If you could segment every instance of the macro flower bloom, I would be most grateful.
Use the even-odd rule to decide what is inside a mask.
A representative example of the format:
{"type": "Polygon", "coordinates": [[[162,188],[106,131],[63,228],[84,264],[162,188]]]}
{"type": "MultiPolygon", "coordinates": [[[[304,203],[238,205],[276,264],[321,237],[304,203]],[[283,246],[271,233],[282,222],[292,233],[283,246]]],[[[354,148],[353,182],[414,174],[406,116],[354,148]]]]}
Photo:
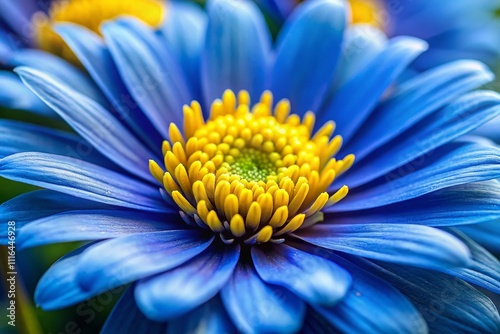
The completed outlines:
{"type": "Polygon", "coordinates": [[[47,311],[68,306],[130,283],[102,330],[111,333],[171,332],[176,333],[344,332],[354,333],[499,332],[500,318],[494,304],[471,284],[500,293],[500,262],[455,226],[479,224],[499,218],[500,149],[479,138],[462,136],[500,114],[500,96],[494,92],[472,90],[493,79],[489,70],[479,62],[467,60],[441,65],[394,87],[395,78],[427,47],[424,41],[411,37],[380,39],[379,48],[348,54],[340,50],[352,48],[357,36],[367,32],[357,27],[347,27],[343,1],[327,0],[309,1],[297,7],[285,24],[274,47],[261,12],[252,1],[213,0],[206,13],[188,4],[175,4],[165,28],[157,32],[134,18],[123,18],[101,25],[101,36],[76,24],[60,24],[55,27],[91,77],[78,87],[38,68],[23,66],[15,69],[27,86],[75,130],[74,134],[2,119],[0,176],[46,188],[14,198],[0,206],[1,222],[15,220],[20,229],[16,244],[22,248],[67,241],[89,241],[85,246],[61,258],[40,278],[34,301],[47,311]]]}
{"type": "MultiPolygon", "coordinates": [[[[367,24],[382,29],[389,37],[402,36],[412,36],[420,38],[428,42],[429,50],[415,60],[412,65],[413,69],[420,71],[458,59],[475,59],[484,62],[493,68],[499,65],[500,51],[500,18],[498,14],[500,6],[497,0],[463,0],[459,1],[449,0],[436,1],[428,0],[419,1],[405,0],[343,0],[350,4],[350,12],[352,16],[352,24],[367,24]]],[[[297,0],[255,0],[276,22],[280,23],[291,14],[295,6],[303,1],[297,0]]]]}

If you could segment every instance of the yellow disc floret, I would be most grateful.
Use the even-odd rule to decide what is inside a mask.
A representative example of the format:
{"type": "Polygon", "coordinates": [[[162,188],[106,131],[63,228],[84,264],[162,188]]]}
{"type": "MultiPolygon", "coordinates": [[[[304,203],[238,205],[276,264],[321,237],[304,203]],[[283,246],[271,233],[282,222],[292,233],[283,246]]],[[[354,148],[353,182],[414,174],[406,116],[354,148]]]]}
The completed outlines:
{"type": "Polygon", "coordinates": [[[383,25],[380,17],[381,5],[379,0],[349,0],[351,11],[352,23],[356,24],[360,23],[369,24],[376,27],[380,27],[383,25]]]}
{"type": "Polygon", "coordinates": [[[57,55],[78,65],[78,60],[59,35],[56,34],[53,29],[53,24],[63,22],[69,22],[81,25],[99,34],[99,27],[102,22],[123,15],[129,15],[137,18],[153,27],[157,27],[162,21],[165,14],[165,8],[161,0],[65,0],[57,0],[52,3],[50,10],[47,15],[41,12],[35,14],[32,20],[36,30],[36,38],[39,48],[57,55]]]}
{"type": "Polygon", "coordinates": [[[248,244],[283,241],[283,236],[303,226],[309,226],[323,219],[322,209],[339,201],[347,195],[348,189],[345,185],[331,195],[327,191],[336,177],[346,171],[354,161],[354,155],[349,155],[340,161],[332,158],[341,147],[342,139],[339,135],[332,138],[335,126],[333,122],[328,122],[313,135],[315,116],[310,111],[302,118],[290,112],[290,103],[286,100],[279,101],[273,110],[271,92],[265,92],[258,103],[251,108],[247,91],[241,91],[237,99],[234,92],[227,90],[221,100],[215,100],[211,107],[210,116],[205,122],[199,102],[184,107],[184,133],[174,124],[170,125],[170,140],[163,142],[164,168],[151,159],[149,165],[151,173],[162,185],[187,218],[219,234],[224,242],[229,243],[238,240],[248,244]]]}

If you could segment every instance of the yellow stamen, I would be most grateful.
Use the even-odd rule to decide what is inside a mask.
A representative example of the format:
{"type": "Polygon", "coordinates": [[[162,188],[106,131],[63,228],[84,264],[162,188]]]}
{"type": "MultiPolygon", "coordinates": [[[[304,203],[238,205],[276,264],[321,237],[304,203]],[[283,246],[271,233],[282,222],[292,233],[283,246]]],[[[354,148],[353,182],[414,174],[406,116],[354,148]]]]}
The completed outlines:
{"type": "Polygon", "coordinates": [[[258,243],[263,243],[268,242],[271,238],[273,234],[273,230],[271,226],[268,225],[268,226],[263,227],[259,232],[257,236],[256,241],[258,243]]]}
{"type": "Polygon", "coordinates": [[[53,29],[53,25],[62,22],[71,22],[85,27],[96,33],[100,34],[99,27],[102,22],[115,18],[122,15],[130,15],[153,27],[159,27],[165,15],[165,6],[161,0],[108,0],[104,1],[100,0],[54,0],[47,14],[39,12],[34,15],[32,19],[33,26],[36,27],[36,37],[37,43],[40,48],[63,58],[75,64],[80,64],[78,60],[71,50],[57,33],[53,29]]]}
{"type": "Polygon", "coordinates": [[[287,100],[279,101],[273,110],[273,95],[269,92],[265,92],[259,102],[251,108],[249,93],[243,90],[237,96],[231,91],[225,91],[221,99],[213,102],[209,118],[204,121],[200,105],[196,102],[184,107],[184,133],[173,123],[170,127],[170,141],[163,143],[165,169],[155,162],[150,162],[151,173],[160,181],[178,206],[188,215],[207,225],[211,230],[220,234],[224,242],[229,243],[237,239],[246,243],[279,242],[283,240],[281,236],[299,229],[304,224],[313,224],[323,219],[322,209],[339,201],[347,195],[348,188],[344,186],[332,195],[327,190],[338,174],[345,172],[354,162],[353,154],[338,160],[332,158],[339,150],[343,140],[339,135],[332,138],[335,127],[334,122],[328,122],[317,132],[313,133],[315,118],[313,112],[306,113],[302,120],[299,116],[290,113],[290,106],[287,100]]]}
{"type": "Polygon", "coordinates": [[[236,237],[240,237],[244,235],[245,233],[245,226],[244,221],[241,215],[237,214],[233,216],[232,216],[230,220],[230,229],[232,234],[236,237]]]}
{"type": "Polygon", "coordinates": [[[164,173],[165,173],[157,163],[153,160],[149,160],[149,168],[150,172],[159,183],[163,183],[163,177],[164,173]]]}

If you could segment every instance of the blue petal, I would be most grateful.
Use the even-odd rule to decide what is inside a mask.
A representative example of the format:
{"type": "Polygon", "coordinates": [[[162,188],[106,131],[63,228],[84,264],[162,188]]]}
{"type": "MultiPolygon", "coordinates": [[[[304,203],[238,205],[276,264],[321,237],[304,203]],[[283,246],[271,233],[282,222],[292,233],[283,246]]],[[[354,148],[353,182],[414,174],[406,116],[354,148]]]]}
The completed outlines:
{"type": "Polygon", "coordinates": [[[100,292],[150,276],[173,268],[184,263],[205,250],[213,242],[213,236],[209,238],[200,230],[169,230],[171,231],[154,232],[131,235],[105,241],[85,252],[78,264],[77,280],[81,287],[87,291],[100,292]]]}
{"type": "Polygon", "coordinates": [[[225,89],[230,89],[236,92],[246,89],[254,99],[258,99],[265,88],[268,70],[268,61],[271,44],[271,39],[263,17],[255,4],[249,1],[213,0],[209,5],[209,19],[206,42],[202,57],[202,85],[204,93],[205,102],[207,106],[215,99],[220,98],[225,89]]]}
{"type": "Polygon", "coordinates": [[[427,333],[427,326],[422,316],[407,298],[389,284],[350,262],[325,249],[320,249],[306,244],[303,249],[336,263],[346,269],[352,275],[352,286],[345,298],[332,308],[313,306],[315,310],[339,330],[344,333],[427,333]]]}
{"type": "Polygon", "coordinates": [[[97,293],[83,291],[78,285],[76,278],[76,272],[77,264],[81,259],[83,251],[95,245],[96,244],[90,244],[69,253],[60,259],[47,270],[39,281],[35,291],[34,300],[36,304],[46,311],[62,308],[84,301],[96,295],[97,293]]]}
{"type": "Polygon", "coordinates": [[[305,2],[295,10],[282,29],[278,37],[275,66],[272,75],[271,90],[277,100],[285,98],[289,99],[294,113],[301,115],[310,110],[317,111],[322,103],[328,88],[334,76],[334,72],[339,58],[343,33],[346,22],[346,10],[343,1],[333,0],[317,0],[305,2]]]}
{"type": "Polygon", "coordinates": [[[24,40],[27,41],[33,37],[33,29],[35,29],[30,20],[32,15],[36,10],[36,5],[35,1],[25,1],[19,0],[17,1],[4,1],[0,2],[0,22],[5,23],[13,32],[24,40]]]}
{"type": "Polygon", "coordinates": [[[39,70],[63,82],[68,86],[82,94],[87,96],[105,107],[108,107],[108,102],[101,92],[89,78],[89,77],[79,70],[59,57],[39,50],[28,49],[24,49],[15,53],[10,60],[10,65],[13,67],[18,67],[23,66],[39,70]]]}
{"type": "Polygon", "coordinates": [[[354,77],[378,55],[387,45],[387,37],[382,31],[370,25],[360,24],[355,24],[346,28],[345,34],[343,39],[342,52],[339,64],[336,70],[334,81],[330,86],[328,96],[334,95],[336,90],[354,77]]]}
{"type": "Polygon", "coordinates": [[[444,270],[444,272],[460,278],[471,283],[488,289],[496,293],[500,293],[500,262],[492,255],[482,247],[462,233],[456,229],[449,229],[449,231],[463,242],[471,250],[472,260],[468,267],[460,268],[452,268],[444,270]]]}
{"type": "Polygon", "coordinates": [[[176,268],[156,276],[139,281],[136,287],[135,294],[139,308],[151,319],[158,321],[166,321],[187,313],[216,295],[232,274],[240,255],[240,246],[224,246],[214,243],[205,251],[191,260],[176,268]]]}
{"type": "MultiPolygon", "coordinates": [[[[390,283],[409,298],[426,320],[431,333],[500,333],[500,318],[497,310],[491,300],[471,286],[459,279],[438,272],[407,267],[385,264],[378,266],[365,261],[363,268],[374,273],[390,283]]],[[[355,262],[359,265],[362,263],[355,262]]]]}
{"type": "Polygon", "coordinates": [[[260,277],[267,283],[282,286],[294,293],[302,299],[313,305],[332,306],[344,297],[350,286],[351,282],[351,278],[348,272],[334,263],[321,258],[301,251],[285,244],[280,244],[267,247],[253,247],[251,252],[255,267],[260,277]]]}
{"type": "Polygon", "coordinates": [[[217,297],[206,303],[182,317],[176,319],[169,324],[168,330],[168,334],[190,333],[203,334],[230,334],[237,333],[236,329],[227,314],[219,298],[217,297]]]}
{"type": "Polygon", "coordinates": [[[84,140],[80,137],[73,134],[27,123],[20,122],[12,120],[0,119],[0,132],[2,135],[0,138],[0,158],[16,153],[27,152],[39,152],[62,155],[77,158],[84,159],[89,162],[94,163],[112,169],[116,169],[116,166],[106,158],[96,151],[84,140]]]}
{"type": "Polygon", "coordinates": [[[464,232],[471,238],[487,249],[491,251],[496,253],[500,253],[500,234],[498,233],[500,226],[500,218],[492,221],[479,224],[475,224],[463,226],[459,228],[464,232]]]}
{"type": "Polygon", "coordinates": [[[106,96],[118,114],[116,117],[120,120],[125,122],[150,148],[156,150],[161,144],[162,138],[142,112],[128,92],[119,75],[116,66],[113,61],[109,50],[100,37],[91,31],[81,26],[68,23],[56,25],[55,29],[78,57],[95,82],[106,96]]]}
{"type": "Polygon", "coordinates": [[[340,181],[347,184],[352,188],[366,183],[411,161],[420,156],[431,154],[434,149],[457,138],[470,132],[500,114],[500,95],[492,92],[474,92],[461,97],[438,112],[421,121],[412,128],[394,139],[389,143],[376,150],[360,163],[358,159],[356,165],[340,181]]]}
{"type": "MultiPolygon", "coordinates": [[[[333,224],[372,224],[376,223],[397,224],[415,224],[431,226],[452,226],[468,224],[475,224],[500,218],[500,196],[500,182],[496,180],[490,180],[481,182],[464,184],[439,190],[414,199],[372,209],[341,213],[336,213],[332,220],[333,224]]],[[[323,211],[329,212],[333,209],[330,207],[323,211]]]]}
{"type": "Polygon", "coordinates": [[[170,122],[182,125],[182,109],[183,105],[191,102],[192,98],[180,66],[176,62],[174,56],[169,53],[167,49],[162,47],[158,36],[141,22],[130,18],[124,18],[116,21],[109,21],[101,26],[102,33],[124,82],[132,96],[152,123],[164,138],[168,138],[168,129],[170,122]]]}
{"type": "Polygon", "coordinates": [[[1,24],[1,19],[0,21],[0,65],[4,65],[5,60],[10,58],[13,52],[19,48],[25,46],[20,39],[11,32],[1,24]]]}
{"type": "Polygon", "coordinates": [[[136,334],[140,333],[157,334],[164,334],[167,330],[167,324],[155,322],[148,319],[139,310],[134,299],[134,289],[130,286],[117,303],[109,316],[100,332],[102,334],[113,334],[117,333],[124,334],[136,334]]]}
{"type": "Polygon", "coordinates": [[[420,225],[398,224],[364,224],[350,225],[328,224],[318,224],[309,228],[297,232],[297,237],[314,245],[359,256],[385,261],[420,267],[440,269],[446,267],[463,266],[467,264],[470,258],[470,253],[466,245],[448,233],[435,228],[420,225]]]}
{"type": "Polygon", "coordinates": [[[394,94],[380,105],[357,132],[349,143],[342,148],[340,155],[347,153],[355,153],[358,161],[374,150],[398,135],[426,116],[460,97],[464,94],[492,80],[493,76],[490,70],[482,64],[476,61],[466,60],[461,60],[432,69],[409,80],[397,88],[394,94]]]}
{"type": "Polygon", "coordinates": [[[18,76],[11,72],[4,71],[0,71],[0,87],[3,87],[0,91],[0,105],[4,108],[18,110],[28,111],[39,115],[53,118],[57,116],[57,115],[24,85],[22,83],[18,76]]]}
{"type": "Polygon", "coordinates": [[[166,211],[166,204],[162,199],[157,188],[150,186],[126,176],[117,173],[96,165],[80,160],[63,156],[32,152],[19,153],[0,159],[0,176],[16,181],[22,182],[72,195],[78,197],[102,203],[149,211],[166,211]]]}
{"type": "Polygon", "coordinates": [[[168,15],[165,20],[159,31],[161,37],[165,38],[165,46],[169,48],[184,71],[189,85],[194,96],[200,102],[202,97],[201,91],[200,74],[201,55],[205,43],[207,20],[207,14],[196,4],[181,2],[170,2],[168,6],[168,15]]]}
{"type": "Polygon", "coordinates": [[[426,43],[421,40],[410,37],[398,37],[389,41],[386,48],[375,57],[355,76],[338,90],[331,100],[324,105],[318,118],[318,122],[322,123],[328,120],[336,121],[338,132],[347,143],[368,116],[379,101],[382,95],[407,66],[416,57],[426,49],[426,43]]]}
{"type": "MultiPolygon", "coordinates": [[[[181,222],[177,223],[173,222],[172,216],[155,214],[141,211],[135,211],[114,209],[112,210],[90,210],[68,211],[43,218],[32,222],[23,227],[18,234],[17,240],[17,245],[20,249],[60,242],[79,241],[95,240],[118,237],[131,234],[152,232],[185,227],[181,222]]],[[[179,216],[176,211],[174,217],[179,216]]]]}
{"type": "Polygon", "coordinates": [[[360,188],[351,192],[345,199],[334,206],[331,211],[351,211],[372,208],[403,201],[417,197],[437,190],[456,185],[492,179],[500,177],[500,150],[496,147],[467,142],[452,142],[444,145],[425,155],[418,158],[399,168],[360,188]]]}
{"type": "Polygon", "coordinates": [[[145,162],[156,156],[145,148],[141,142],[134,137],[124,126],[99,104],[39,71],[27,68],[17,68],[16,71],[26,85],[46,103],[50,106],[84,138],[107,157],[131,173],[150,181],[154,180],[145,162]]]}
{"type": "Polygon", "coordinates": [[[236,268],[230,280],[221,292],[221,297],[226,309],[239,331],[247,333],[286,333],[295,332],[299,330],[302,324],[305,313],[305,304],[299,299],[284,289],[274,286],[268,285],[261,280],[252,265],[240,262],[236,268]]]}
{"type": "Polygon", "coordinates": [[[7,241],[7,221],[16,221],[16,227],[19,228],[32,221],[55,214],[66,211],[75,210],[98,209],[108,208],[107,206],[96,202],[89,201],[49,190],[39,190],[20,195],[10,200],[5,202],[0,205],[0,227],[4,232],[0,233],[0,243],[4,245],[7,241]]]}
{"type": "Polygon", "coordinates": [[[500,117],[497,117],[497,118],[481,127],[472,133],[475,135],[487,137],[491,139],[497,143],[498,144],[500,144],[500,117]]]}

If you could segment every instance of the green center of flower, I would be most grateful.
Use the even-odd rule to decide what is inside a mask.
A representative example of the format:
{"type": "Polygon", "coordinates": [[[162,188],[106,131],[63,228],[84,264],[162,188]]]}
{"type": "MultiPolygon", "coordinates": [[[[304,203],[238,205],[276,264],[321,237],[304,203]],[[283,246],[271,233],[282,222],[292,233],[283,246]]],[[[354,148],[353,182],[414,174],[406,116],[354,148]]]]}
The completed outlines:
{"type": "Polygon", "coordinates": [[[249,95],[246,91],[239,92],[238,99],[232,91],[226,91],[221,99],[213,102],[209,118],[205,120],[199,103],[194,102],[189,106],[184,106],[184,125],[183,134],[175,124],[170,125],[169,141],[164,141],[162,149],[164,156],[163,166],[153,160],[149,162],[150,171],[182,211],[182,216],[200,226],[219,234],[225,243],[240,242],[251,244],[269,242],[282,242],[285,235],[298,229],[309,226],[323,220],[322,209],[338,202],[347,195],[348,187],[344,186],[330,194],[328,189],[337,176],[348,170],[355,160],[352,154],[340,160],[333,158],[340,148],[343,140],[340,136],[332,137],[335,126],[331,121],[313,133],[315,118],[313,113],[309,112],[302,117],[290,113],[290,103],[286,100],[279,101],[273,109],[273,98],[271,92],[264,92],[260,101],[251,107],[249,95]]]}
{"type": "Polygon", "coordinates": [[[269,153],[271,152],[262,152],[252,148],[247,148],[240,151],[236,149],[233,150],[230,155],[226,157],[226,167],[230,175],[237,175],[243,179],[256,182],[260,181],[265,182],[269,176],[276,176],[277,166],[270,160],[269,153]]]}

